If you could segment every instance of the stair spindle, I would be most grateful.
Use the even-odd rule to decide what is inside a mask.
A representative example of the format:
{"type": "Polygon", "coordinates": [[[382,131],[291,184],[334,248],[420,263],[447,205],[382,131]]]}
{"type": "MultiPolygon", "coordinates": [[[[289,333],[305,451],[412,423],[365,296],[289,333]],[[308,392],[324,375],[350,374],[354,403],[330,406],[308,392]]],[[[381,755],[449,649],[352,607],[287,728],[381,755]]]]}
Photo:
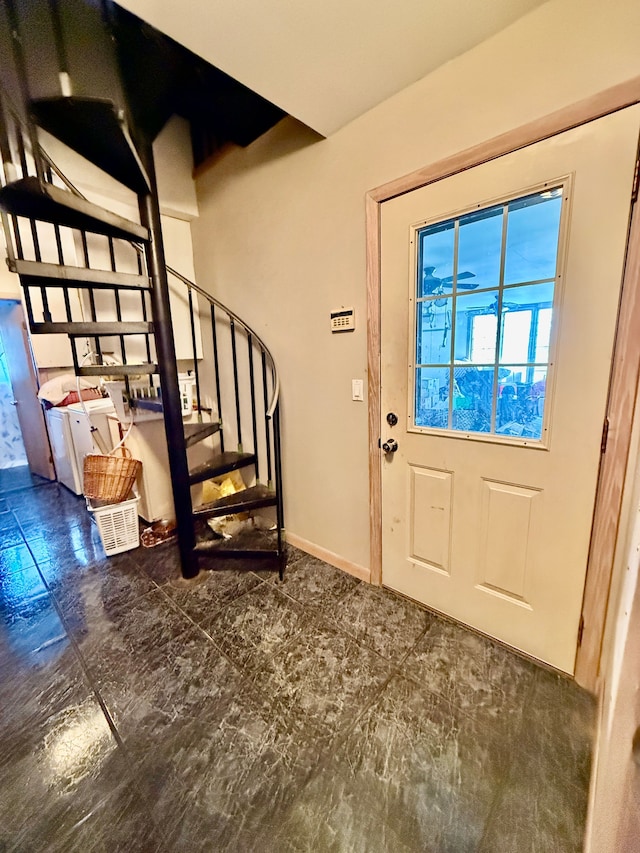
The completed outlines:
{"type": "Polygon", "coordinates": [[[259,464],[257,424],[255,382],[253,355],[253,338],[251,332],[247,333],[250,386],[251,408],[253,439],[253,452],[256,457],[255,468],[256,480],[258,483],[260,479],[259,464]]]}
{"type": "Polygon", "coordinates": [[[19,222],[17,216],[12,214],[10,218],[12,223],[13,230],[13,234],[15,239],[16,255],[19,260],[24,260],[24,252],[20,229],[19,222]]]}
{"type": "Polygon", "coordinates": [[[236,413],[237,441],[238,452],[242,452],[242,441],[241,421],[240,398],[239,393],[238,372],[237,351],[236,346],[235,323],[234,319],[230,317],[230,328],[232,353],[233,375],[236,413]]]}
{"type": "Polygon", "coordinates": [[[16,130],[16,141],[19,159],[23,177],[27,177],[29,173],[26,155],[26,150],[22,130],[18,127],[16,130]]]}
{"type": "MultiPolygon", "coordinates": [[[[223,423],[221,399],[221,392],[220,373],[218,347],[217,324],[215,307],[212,302],[210,312],[211,314],[212,338],[214,358],[214,365],[216,392],[218,419],[223,423]]],[[[221,452],[224,452],[224,432],[221,426],[220,433],[220,446],[221,452]]]]}
{"type": "Polygon", "coordinates": [[[270,425],[270,420],[268,414],[269,401],[268,396],[267,371],[266,364],[266,355],[265,350],[261,348],[262,373],[265,417],[266,450],[267,462],[267,478],[268,486],[272,487],[272,469],[270,425]]]}
{"type": "MultiPolygon", "coordinates": [[[[117,321],[122,323],[122,316],[120,294],[118,288],[113,288],[114,292],[116,312],[117,321]]],[[[125,339],[124,335],[119,335],[119,338],[122,364],[127,364],[126,350],[125,339]]],[[[109,242],[112,243],[111,237],[109,242]]]]}
{"type": "MultiPolygon", "coordinates": [[[[140,294],[141,298],[141,303],[143,320],[147,323],[148,317],[147,302],[146,297],[147,295],[143,290],[140,294]]],[[[145,344],[147,360],[148,362],[152,362],[150,342],[150,338],[149,334],[145,334],[145,344]]]]}
{"type": "Polygon", "coordinates": [[[86,232],[83,230],[80,231],[82,245],[84,264],[86,268],[90,268],[91,264],[90,263],[89,253],[86,232]]]}
{"type": "Polygon", "coordinates": [[[197,354],[197,345],[193,296],[192,288],[188,286],[188,300],[190,324],[192,352],[193,356],[193,367],[195,383],[198,419],[202,420],[200,385],[197,354]]]}
{"type": "Polygon", "coordinates": [[[109,254],[111,269],[114,273],[116,270],[116,260],[115,255],[114,240],[112,236],[108,236],[108,244],[109,254]]]}

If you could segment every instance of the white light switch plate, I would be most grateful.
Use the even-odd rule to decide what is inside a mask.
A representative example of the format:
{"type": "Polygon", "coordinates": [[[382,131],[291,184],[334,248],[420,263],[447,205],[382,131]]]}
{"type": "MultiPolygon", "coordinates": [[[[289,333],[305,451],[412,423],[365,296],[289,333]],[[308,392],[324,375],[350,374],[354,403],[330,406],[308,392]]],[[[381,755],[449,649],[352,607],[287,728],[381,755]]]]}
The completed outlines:
{"type": "Polygon", "coordinates": [[[352,401],[364,401],[364,394],[363,379],[352,379],[352,401]]]}

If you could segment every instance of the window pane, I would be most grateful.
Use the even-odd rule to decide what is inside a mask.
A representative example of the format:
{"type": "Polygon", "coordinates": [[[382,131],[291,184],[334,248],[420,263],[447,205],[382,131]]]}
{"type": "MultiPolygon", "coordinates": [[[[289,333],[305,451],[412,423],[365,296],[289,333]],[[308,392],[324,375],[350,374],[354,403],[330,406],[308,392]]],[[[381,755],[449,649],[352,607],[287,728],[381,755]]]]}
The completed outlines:
{"type": "Polygon", "coordinates": [[[428,296],[435,293],[451,292],[454,264],[454,220],[431,226],[419,232],[420,245],[419,260],[418,296],[428,296]]]}
{"type": "Polygon", "coordinates": [[[499,285],[502,236],[503,205],[464,216],[460,219],[458,257],[457,280],[458,293],[470,289],[495,287],[499,285]]]}
{"type": "Polygon", "coordinates": [[[493,394],[494,367],[481,368],[473,366],[467,367],[457,365],[454,369],[453,407],[453,421],[452,428],[459,431],[490,432],[493,394]]]}
{"type": "Polygon", "coordinates": [[[532,317],[532,310],[518,310],[510,312],[503,313],[503,322],[501,345],[501,362],[527,362],[529,358],[529,346],[532,317]]]}
{"type": "Polygon", "coordinates": [[[496,413],[496,434],[501,435],[508,435],[539,440],[542,435],[542,430],[546,385],[546,368],[511,367],[505,366],[499,369],[499,383],[496,413]]]}
{"type": "Polygon", "coordinates": [[[475,294],[466,294],[456,299],[455,338],[455,360],[481,364],[493,363],[495,359],[497,326],[495,308],[498,297],[498,290],[475,294]]]}
{"type": "Polygon", "coordinates": [[[552,308],[541,308],[538,313],[538,320],[534,358],[536,362],[546,363],[549,359],[549,348],[552,314],[552,308]]]}
{"type": "Polygon", "coordinates": [[[417,331],[416,364],[438,364],[451,363],[451,308],[452,298],[444,298],[419,302],[417,306],[417,331]]]}
{"type": "Polygon", "coordinates": [[[416,401],[415,422],[416,426],[447,429],[448,425],[449,393],[449,368],[417,368],[416,373],[416,401]]]}
{"type": "Polygon", "coordinates": [[[548,331],[546,337],[543,330],[540,337],[539,318],[536,332],[536,315],[538,319],[542,311],[551,311],[554,291],[554,281],[539,285],[529,285],[505,288],[502,295],[502,325],[500,355],[500,363],[523,363],[535,361],[546,362],[546,357],[537,358],[538,340],[548,353],[548,331]]]}
{"type": "Polygon", "coordinates": [[[507,284],[551,278],[555,278],[559,231],[559,225],[562,202],[561,188],[557,188],[513,201],[508,206],[507,238],[504,283],[507,284]]]}

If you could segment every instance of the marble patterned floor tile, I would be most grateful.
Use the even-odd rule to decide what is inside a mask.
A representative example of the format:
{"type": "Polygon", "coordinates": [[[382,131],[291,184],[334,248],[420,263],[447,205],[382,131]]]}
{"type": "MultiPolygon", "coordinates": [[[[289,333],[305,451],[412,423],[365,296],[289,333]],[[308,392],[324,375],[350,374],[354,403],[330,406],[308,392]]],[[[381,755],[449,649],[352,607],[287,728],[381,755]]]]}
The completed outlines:
{"type": "Polygon", "coordinates": [[[103,599],[100,588],[95,588],[88,593],[75,597],[71,595],[61,605],[65,625],[74,638],[94,677],[98,678],[124,665],[125,661],[151,655],[166,643],[192,627],[191,621],[171,604],[170,600],[158,589],[143,595],[123,596],[117,600],[103,599]]]}
{"type": "Polygon", "coordinates": [[[34,559],[38,562],[44,562],[53,559],[74,559],[78,560],[73,543],[67,532],[50,533],[39,529],[37,533],[33,532],[25,531],[25,537],[34,559]]]}
{"type": "Polygon", "coordinates": [[[373,700],[392,673],[392,667],[371,650],[357,643],[353,638],[320,619],[310,619],[304,624],[301,634],[258,665],[252,666],[250,658],[246,665],[250,671],[247,680],[263,698],[265,712],[272,711],[280,728],[300,736],[312,733],[324,744],[332,741],[354,723],[356,718],[373,700]]]}
{"type": "Polygon", "coordinates": [[[542,669],[538,669],[531,698],[525,707],[522,726],[522,741],[527,754],[543,758],[553,777],[559,784],[574,784],[586,790],[589,784],[592,751],[596,724],[596,703],[594,698],[565,677],[542,669]]]}
{"type": "MultiPolygon", "coordinates": [[[[139,794],[139,785],[135,782],[130,782],[119,786],[70,828],[59,829],[56,825],[46,827],[47,839],[46,853],[171,853],[166,840],[155,825],[146,804],[139,794]]],[[[34,853],[41,853],[40,839],[34,838],[34,853]]],[[[23,851],[24,840],[20,845],[23,851]]]]}
{"type": "Polygon", "coordinates": [[[200,572],[194,580],[173,579],[164,585],[164,591],[194,622],[200,623],[209,618],[220,608],[259,585],[262,581],[256,575],[250,572],[235,570],[200,572]]]}
{"type": "Polygon", "coordinates": [[[0,576],[9,575],[21,570],[36,565],[33,556],[27,545],[23,543],[24,544],[0,550],[0,576]]]}
{"type": "Polygon", "coordinates": [[[11,574],[0,575],[0,620],[6,624],[10,624],[17,619],[22,619],[42,608],[42,600],[49,595],[36,565],[31,565],[11,574]]]}
{"type": "Polygon", "coordinates": [[[358,579],[310,555],[299,552],[295,560],[288,562],[283,581],[278,584],[278,588],[304,605],[329,611],[336,607],[341,600],[360,583],[358,579]]]}
{"type": "MultiPolygon", "coordinates": [[[[576,786],[557,776],[554,771],[553,751],[533,752],[525,748],[515,749],[510,772],[489,820],[478,853],[578,853],[582,852],[589,786],[576,786]]],[[[527,732],[522,733],[523,744],[527,742],[527,732]]]]}
{"type": "Polygon", "coordinates": [[[301,792],[282,819],[279,832],[269,849],[284,851],[328,850],[355,853],[385,853],[389,851],[427,851],[431,853],[470,853],[477,850],[490,809],[509,760],[508,749],[499,737],[455,710],[443,697],[425,690],[410,680],[396,676],[361,718],[345,742],[301,792]]]}
{"type": "Polygon", "coordinates": [[[178,549],[176,543],[164,543],[152,548],[140,547],[131,552],[131,556],[142,570],[158,585],[162,585],[172,580],[179,580],[182,576],[180,560],[178,549]]]}
{"type": "Polygon", "coordinates": [[[410,650],[435,618],[416,604],[384,589],[366,584],[358,584],[341,602],[332,615],[335,622],[342,629],[389,660],[398,661],[410,650]]]}
{"type": "Polygon", "coordinates": [[[441,694],[457,707],[479,719],[490,720],[511,731],[519,726],[525,702],[537,670],[533,664],[501,646],[454,623],[437,618],[433,620],[427,630],[402,665],[402,672],[430,689],[441,694]]]}
{"type": "Polygon", "coordinates": [[[233,662],[242,668],[249,666],[255,668],[267,663],[283,644],[302,630],[305,614],[302,606],[282,593],[271,584],[262,583],[218,612],[212,617],[202,622],[202,627],[233,662]]]}
{"type": "Polygon", "coordinates": [[[202,630],[190,623],[187,631],[137,654],[134,650],[124,650],[115,658],[110,655],[110,664],[97,667],[90,664],[98,689],[119,732],[130,754],[138,760],[164,740],[173,737],[188,721],[195,720],[205,727],[207,723],[207,715],[226,704],[242,687],[243,679],[240,672],[202,630]]]}
{"type": "Polygon", "coordinates": [[[0,661],[0,741],[2,745],[0,752],[0,767],[12,764],[17,756],[26,754],[30,745],[40,740],[40,732],[50,718],[68,706],[83,701],[93,693],[77,656],[68,642],[60,642],[48,648],[48,654],[36,651],[23,655],[1,656],[0,661]]]}
{"type": "Polygon", "coordinates": [[[79,555],[74,553],[63,558],[39,563],[40,570],[49,589],[58,595],[61,601],[67,592],[71,593],[76,592],[92,595],[97,594],[96,587],[103,601],[109,601],[116,604],[123,598],[132,599],[158,588],[126,553],[116,555],[112,558],[103,557],[92,562],[84,562],[79,555]]]}
{"type": "Polygon", "coordinates": [[[120,785],[128,770],[100,707],[92,695],[83,700],[65,707],[48,718],[46,724],[39,732],[39,741],[21,755],[14,755],[14,759],[0,771],[0,847],[3,841],[7,849],[19,851],[34,849],[53,833],[64,832],[85,817],[120,785]]]}
{"type": "Polygon", "coordinates": [[[51,597],[46,593],[37,602],[33,602],[29,612],[18,615],[14,614],[11,621],[0,622],[0,678],[4,678],[22,665],[29,666],[44,666],[69,644],[69,639],[51,597]]]}
{"type": "Polygon", "coordinates": [[[23,545],[25,540],[24,539],[21,531],[17,524],[14,524],[6,526],[0,530],[0,552],[6,549],[8,549],[23,545]]]}
{"type": "Polygon", "coordinates": [[[7,502],[4,501],[5,510],[0,510],[0,545],[2,541],[2,532],[8,529],[11,529],[19,526],[16,517],[9,508],[7,502]]]}
{"type": "Polygon", "coordinates": [[[294,737],[281,731],[274,723],[273,716],[260,713],[250,692],[236,689],[225,704],[215,703],[197,719],[187,719],[182,726],[175,726],[174,738],[160,740],[163,749],[149,755],[140,772],[146,783],[153,787],[146,796],[155,803],[154,817],[170,839],[171,850],[186,851],[262,850],[261,846],[245,847],[241,840],[248,836],[264,838],[274,833],[283,812],[319,766],[321,757],[313,740],[294,737]]]}

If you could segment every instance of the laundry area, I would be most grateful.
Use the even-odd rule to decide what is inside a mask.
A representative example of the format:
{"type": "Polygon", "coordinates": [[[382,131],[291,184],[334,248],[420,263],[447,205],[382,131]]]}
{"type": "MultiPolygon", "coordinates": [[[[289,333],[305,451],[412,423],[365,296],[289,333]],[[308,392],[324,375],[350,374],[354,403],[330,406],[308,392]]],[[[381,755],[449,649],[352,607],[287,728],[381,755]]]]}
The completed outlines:
{"type": "MultiPolygon", "coordinates": [[[[158,522],[154,535],[142,540],[157,544],[158,530],[172,529],[175,515],[167,455],[164,419],[161,411],[134,409],[128,405],[123,381],[92,382],[65,373],[41,385],[38,396],[43,406],[57,481],[76,495],[86,495],[88,509],[96,519],[108,555],[138,546],[138,520],[152,524],[158,522]]],[[[132,389],[138,400],[157,404],[161,397],[158,387],[138,381],[132,389]]],[[[180,383],[185,423],[192,419],[192,379],[183,374],[180,383]]]]}

